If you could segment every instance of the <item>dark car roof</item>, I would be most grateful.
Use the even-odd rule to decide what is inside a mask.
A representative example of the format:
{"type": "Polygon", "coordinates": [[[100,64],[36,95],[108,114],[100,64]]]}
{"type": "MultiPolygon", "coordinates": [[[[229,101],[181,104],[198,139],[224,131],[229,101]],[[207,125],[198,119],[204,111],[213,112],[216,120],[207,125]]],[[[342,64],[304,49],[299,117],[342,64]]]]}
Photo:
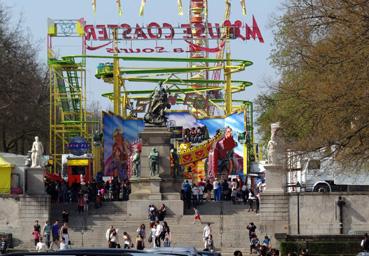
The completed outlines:
{"type": "Polygon", "coordinates": [[[56,251],[40,252],[21,252],[8,254],[8,255],[19,256],[27,256],[38,255],[36,256],[45,255],[65,255],[80,256],[84,255],[88,256],[103,255],[127,255],[127,256],[131,255],[148,254],[152,254],[141,250],[123,249],[118,249],[96,248],[89,248],[87,249],[69,249],[56,251]]]}
{"type": "Polygon", "coordinates": [[[146,249],[145,251],[158,254],[180,255],[199,255],[197,250],[193,247],[161,247],[159,248],[154,248],[146,249]]]}

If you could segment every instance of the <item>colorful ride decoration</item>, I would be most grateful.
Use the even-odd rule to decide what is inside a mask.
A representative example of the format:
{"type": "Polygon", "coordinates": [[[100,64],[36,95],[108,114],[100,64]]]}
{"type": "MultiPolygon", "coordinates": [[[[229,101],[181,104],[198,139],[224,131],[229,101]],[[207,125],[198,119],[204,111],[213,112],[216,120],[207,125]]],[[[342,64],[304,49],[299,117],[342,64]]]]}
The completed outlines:
{"type": "Polygon", "coordinates": [[[179,151],[178,152],[181,166],[182,165],[187,165],[191,163],[199,161],[208,157],[209,153],[214,145],[215,144],[220,140],[222,139],[223,135],[224,134],[220,133],[215,136],[215,137],[208,140],[198,145],[184,149],[180,147],[179,151]]]}

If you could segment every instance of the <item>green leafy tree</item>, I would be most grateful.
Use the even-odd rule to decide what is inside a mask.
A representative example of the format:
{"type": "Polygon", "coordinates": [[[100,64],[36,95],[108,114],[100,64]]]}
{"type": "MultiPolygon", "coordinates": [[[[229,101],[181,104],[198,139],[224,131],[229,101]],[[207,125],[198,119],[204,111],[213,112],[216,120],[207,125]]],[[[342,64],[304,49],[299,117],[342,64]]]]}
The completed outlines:
{"type": "Polygon", "coordinates": [[[369,161],[369,0],[342,0],[338,1],[330,0],[289,0],[284,3],[285,14],[274,20],[275,34],[274,49],[271,56],[271,62],[280,71],[280,79],[268,94],[260,95],[257,100],[257,108],[259,112],[258,124],[265,140],[269,132],[269,124],[276,121],[280,121],[284,130],[290,148],[300,150],[313,150],[334,145],[338,158],[347,161],[369,161]]]}

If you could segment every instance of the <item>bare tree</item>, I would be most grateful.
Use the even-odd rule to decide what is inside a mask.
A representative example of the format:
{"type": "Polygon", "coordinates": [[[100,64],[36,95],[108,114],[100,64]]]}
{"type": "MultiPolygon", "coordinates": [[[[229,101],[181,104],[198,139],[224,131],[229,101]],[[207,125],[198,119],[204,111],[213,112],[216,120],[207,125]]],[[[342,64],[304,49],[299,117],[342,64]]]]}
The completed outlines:
{"type": "Polygon", "coordinates": [[[29,149],[35,135],[39,135],[47,146],[48,139],[48,132],[49,126],[48,119],[49,99],[48,94],[49,90],[47,73],[45,68],[37,62],[37,52],[31,41],[24,34],[20,21],[16,27],[10,26],[8,9],[0,5],[0,114],[0,150],[6,152],[11,152],[23,154],[29,149]]]}

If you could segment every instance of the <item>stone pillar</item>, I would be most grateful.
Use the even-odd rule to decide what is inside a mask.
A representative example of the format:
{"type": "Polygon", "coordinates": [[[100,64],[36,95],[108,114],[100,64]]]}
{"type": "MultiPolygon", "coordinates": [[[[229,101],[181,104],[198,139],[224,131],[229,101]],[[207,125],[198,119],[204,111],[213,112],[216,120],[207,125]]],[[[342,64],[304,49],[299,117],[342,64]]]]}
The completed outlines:
{"type": "Polygon", "coordinates": [[[127,212],[129,218],[138,219],[147,218],[147,208],[149,204],[155,204],[158,208],[162,202],[167,206],[169,215],[182,216],[183,214],[183,203],[180,199],[179,191],[172,184],[177,184],[170,175],[170,140],[171,134],[166,127],[158,127],[148,126],[139,134],[142,141],[141,164],[141,177],[131,177],[131,190],[130,199],[127,204],[127,212]],[[149,159],[149,154],[153,147],[156,147],[159,153],[159,176],[150,176],[149,159]]]}
{"type": "Polygon", "coordinates": [[[26,194],[33,195],[46,195],[44,183],[44,169],[39,167],[35,167],[37,168],[27,168],[26,171],[26,180],[25,185],[26,183],[25,190],[26,194]]]}
{"type": "Polygon", "coordinates": [[[281,165],[266,164],[268,165],[264,165],[265,171],[266,187],[266,191],[269,193],[282,193],[286,191],[287,179],[287,171],[285,167],[281,165]]]}

